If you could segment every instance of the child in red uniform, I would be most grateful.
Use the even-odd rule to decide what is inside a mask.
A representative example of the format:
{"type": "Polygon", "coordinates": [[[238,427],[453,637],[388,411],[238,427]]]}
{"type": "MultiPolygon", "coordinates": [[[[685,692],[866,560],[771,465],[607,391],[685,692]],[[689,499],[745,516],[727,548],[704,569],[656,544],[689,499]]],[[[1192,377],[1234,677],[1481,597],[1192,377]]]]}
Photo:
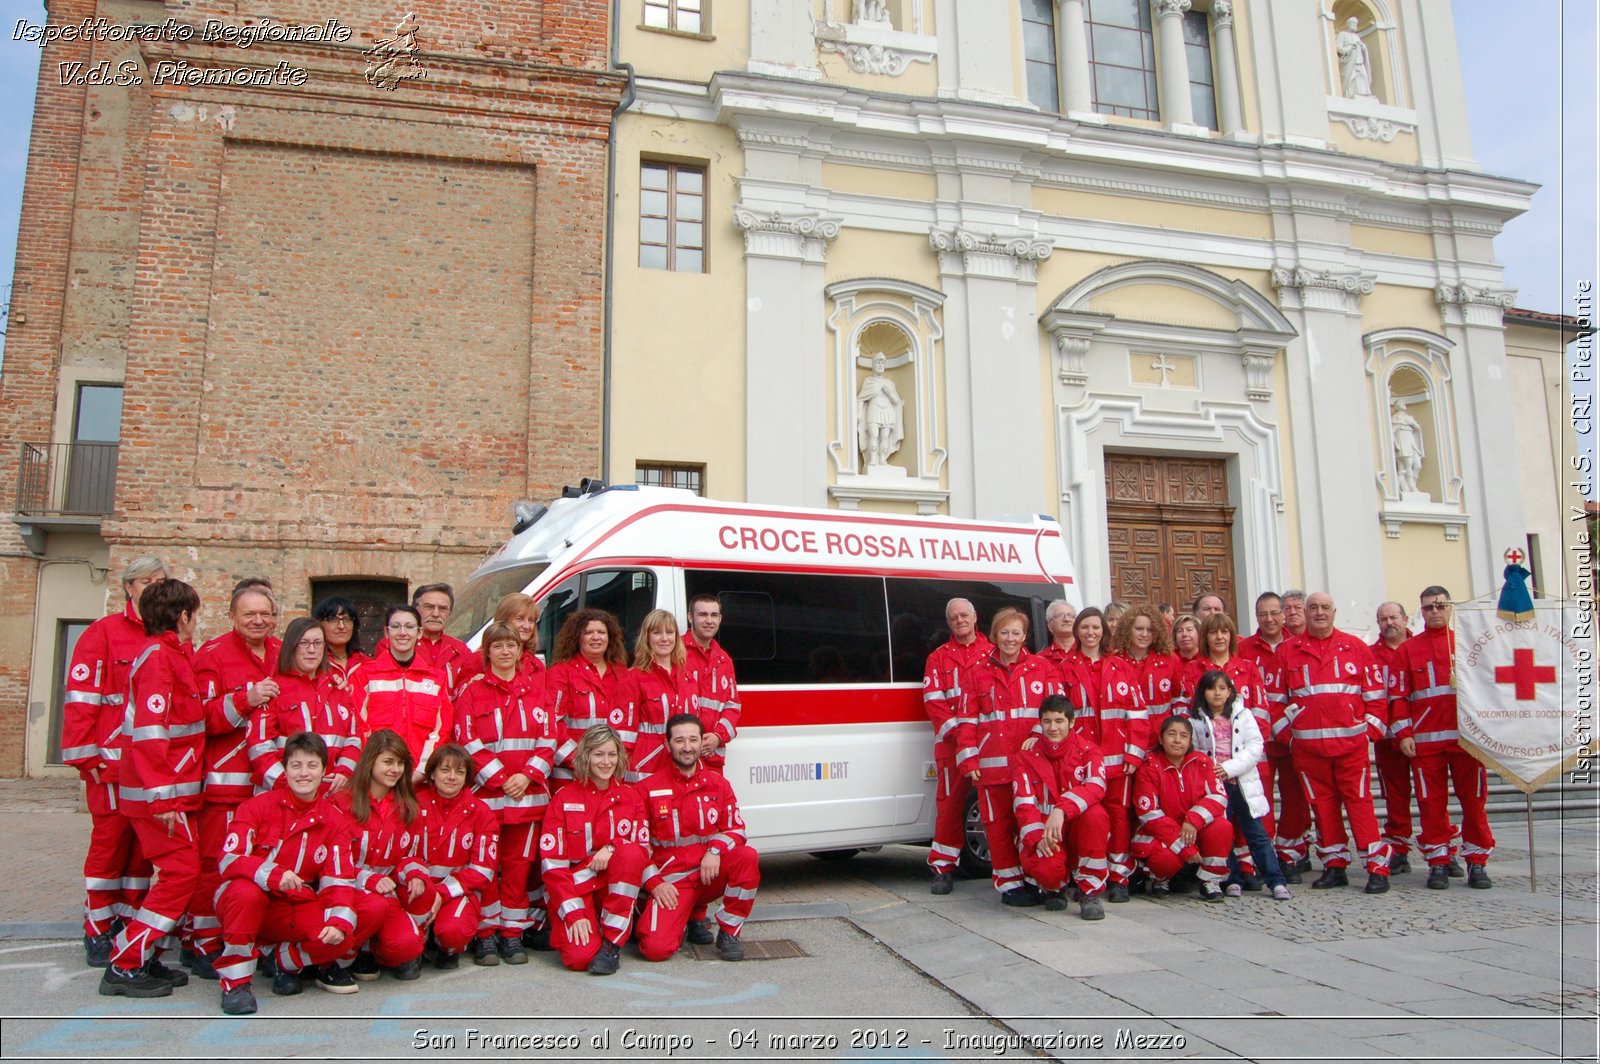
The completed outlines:
{"type": "Polygon", "coordinates": [[[1138,831],[1133,840],[1133,855],[1143,859],[1159,885],[1189,865],[1198,863],[1202,899],[1216,903],[1225,900],[1220,884],[1227,874],[1227,859],[1232,839],[1232,826],[1226,815],[1226,796],[1213,761],[1192,747],[1192,724],[1184,717],[1170,716],[1161,723],[1159,735],[1160,751],[1142,766],[1134,780],[1134,801],[1139,820],[1138,831]]]}

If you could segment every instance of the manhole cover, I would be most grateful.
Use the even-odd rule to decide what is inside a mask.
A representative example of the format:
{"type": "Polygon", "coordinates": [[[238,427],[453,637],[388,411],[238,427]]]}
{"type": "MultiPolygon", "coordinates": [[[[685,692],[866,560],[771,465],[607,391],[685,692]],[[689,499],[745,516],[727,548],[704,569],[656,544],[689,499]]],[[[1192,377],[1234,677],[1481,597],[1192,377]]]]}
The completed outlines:
{"type": "MultiPolygon", "coordinates": [[[[759,941],[743,940],[745,960],[772,960],[808,957],[810,955],[792,940],[769,940],[759,941]]],[[[715,945],[690,945],[690,949],[696,960],[720,960],[715,945]]]]}

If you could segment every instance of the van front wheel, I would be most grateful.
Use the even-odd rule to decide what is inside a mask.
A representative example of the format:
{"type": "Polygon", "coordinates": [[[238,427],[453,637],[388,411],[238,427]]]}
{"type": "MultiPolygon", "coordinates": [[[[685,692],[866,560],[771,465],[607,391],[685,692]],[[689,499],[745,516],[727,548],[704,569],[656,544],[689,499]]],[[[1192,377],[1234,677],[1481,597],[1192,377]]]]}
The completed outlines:
{"type": "Polygon", "coordinates": [[[963,818],[963,840],[961,853],[958,863],[958,872],[962,878],[977,879],[990,877],[992,869],[987,838],[978,804],[978,791],[975,786],[968,795],[963,818]]]}
{"type": "Polygon", "coordinates": [[[847,848],[814,852],[810,855],[820,860],[831,862],[840,862],[848,860],[854,857],[862,851],[858,848],[847,848]]]}

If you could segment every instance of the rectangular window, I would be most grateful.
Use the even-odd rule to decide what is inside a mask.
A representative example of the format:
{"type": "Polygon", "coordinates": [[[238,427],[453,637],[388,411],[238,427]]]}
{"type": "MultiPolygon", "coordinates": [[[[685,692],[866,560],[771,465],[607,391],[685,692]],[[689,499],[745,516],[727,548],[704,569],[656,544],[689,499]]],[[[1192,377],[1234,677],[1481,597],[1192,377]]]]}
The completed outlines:
{"type": "Polygon", "coordinates": [[[1208,13],[1190,10],[1182,16],[1185,48],[1194,123],[1210,129],[1218,129],[1216,108],[1215,79],[1213,71],[1208,13]]]}
{"type": "Polygon", "coordinates": [[[1022,0],[1022,20],[1028,100],[1043,110],[1054,112],[1060,109],[1058,87],[1054,15],[1054,0],[1022,0]]]}
{"type": "Polygon", "coordinates": [[[571,615],[581,608],[602,609],[616,617],[623,631],[623,655],[631,662],[635,642],[646,615],[656,607],[656,575],[648,569],[595,569],[565,580],[540,600],[539,647],[547,661],[551,660],[560,630],[571,615]]]}
{"type": "Polygon", "coordinates": [[[639,261],[641,267],[682,272],[704,272],[705,252],[705,169],[700,167],[644,161],[641,166],[639,261]]]}
{"type": "MultiPolygon", "coordinates": [[[[310,581],[312,607],[325,598],[337,596],[348,598],[356,605],[359,627],[354,641],[361,652],[370,655],[379,639],[383,636],[383,617],[389,606],[409,602],[407,581],[390,578],[335,578],[331,579],[315,578],[310,581]]],[[[453,631],[463,610],[459,594],[449,627],[453,631]]]]}
{"type": "Polygon", "coordinates": [[[643,16],[645,27],[675,30],[686,33],[703,33],[704,0],[644,0],[643,16]]]}
{"type": "Polygon", "coordinates": [[[635,483],[639,485],[682,488],[704,497],[705,465],[698,464],[650,462],[636,464],[635,483]]]}
{"type": "Polygon", "coordinates": [[[1152,120],[1160,119],[1150,4],[1145,0],[1088,0],[1086,18],[1089,40],[1091,79],[1095,112],[1152,120]]]}
{"type": "Polygon", "coordinates": [[[68,672],[77,642],[92,622],[87,620],[57,620],[56,657],[57,665],[52,689],[51,712],[46,759],[47,765],[62,765],[62,730],[64,723],[64,695],[68,672]]]}
{"type": "Polygon", "coordinates": [[[78,387],[74,412],[73,442],[69,453],[64,512],[77,514],[108,514],[112,512],[119,447],[123,392],[121,384],[85,384],[78,387]]]}
{"type": "Polygon", "coordinates": [[[979,631],[987,635],[992,618],[1001,608],[1009,606],[1021,609],[1030,619],[1028,646],[1036,652],[1050,641],[1045,625],[1045,612],[1049,602],[1062,597],[1062,589],[1056,585],[997,581],[888,578],[887,594],[891,623],[894,682],[921,682],[927,655],[950,638],[944,612],[950,599],[960,597],[971,601],[978,615],[979,631]]]}

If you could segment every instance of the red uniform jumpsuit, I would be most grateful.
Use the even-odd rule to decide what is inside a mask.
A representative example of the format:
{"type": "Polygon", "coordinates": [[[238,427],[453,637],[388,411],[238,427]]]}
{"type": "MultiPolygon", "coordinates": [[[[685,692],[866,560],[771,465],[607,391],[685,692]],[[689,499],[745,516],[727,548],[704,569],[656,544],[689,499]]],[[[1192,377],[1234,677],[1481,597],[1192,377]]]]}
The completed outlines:
{"type": "Polygon", "coordinates": [[[1398,727],[1405,714],[1405,705],[1400,691],[1401,671],[1398,665],[1400,653],[1404,646],[1389,649],[1381,639],[1368,646],[1385,680],[1388,704],[1386,737],[1374,743],[1374,754],[1378,776],[1385,799],[1386,811],[1381,833],[1395,858],[1408,856],[1413,828],[1411,812],[1412,781],[1411,776],[1412,760],[1404,756],[1398,748],[1398,727]]]}
{"type": "Polygon", "coordinates": [[[62,762],[78,770],[85,787],[85,798],[92,820],[90,839],[83,866],[85,883],[84,934],[94,937],[110,931],[114,916],[125,920],[137,911],[150,884],[150,865],[139,850],[133,825],[120,809],[117,796],[118,771],[122,748],[120,740],[131,663],[150,641],[130,602],[121,613],[100,618],[87,628],[76,643],[65,686],[62,738],[62,762]]]}
{"type": "Polygon", "coordinates": [[[498,855],[499,826],[495,813],[466,787],[452,799],[445,799],[431,786],[425,786],[418,791],[419,826],[413,837],[413,854],[425,863],[434,888],[444,898],[432,924],[435,943],[448,954],[460,954],[475,937],[489,937],[497,928],[483,922],[484,901],[498,897],[493,882],[498,855]]]}
{"type": "Polygon", "coordinates": [[[347,693],[338,688],[331,674],[325,673],[313,679],[298,673],[280,674],[274,677],[280,688],[279,695],[251,715],[248,733],[250,741],[248,751],[257,792],[272,789],[283,775],[281,753],[286,742],[299,733],[310,732],[322,738],[328,749],[328,764],[321,791],[326,796],[334,779],[351,780],[359,758],[361,746],[355,712],[349,706],[347,693]]]}
{"type": "Polygon", "coordinates": [[[719,745],[717,753],[702,758],[702,763],[720,773],[726,760],[723,751],[736,737],[741,713],[741,703],[732,659],[714,638],[707,648],[701,648],[692,636],[685,640],[687,669],[693,677],[697,695],[697,705],[704,733],[718,735],[719,745]]]}
{"type": "Polygon", "coordinates": [[[1401,646],[1397,664],[1396,738],[1412,738],[1417,747],[1412,766],[1422,830],[1418,837],[1419,848],[1430,866],[1449,864],[1453,833],[1447,808],[1451,781],[1462,809],[1460,853],[1468,865],[1486,865],[1495,842],[1486,814],[1487,778],[1483,764],[1462,749],[1459,740],[1457,698],[1453,684],[1454,633],[1447,627],[1423,630],[1401,646]]]}
{"type": "Polygon", "coordinates": [[[1219,885],[1228,874],[1227,856],[1234,829],[1226,816],[1226,795],[1211,758],[1192,748],[1177,766],[1163,753],[1158,753],[1140,767],[1134,783],[1134,800],[1140,824],[1133,841],[1133,853],[1145,862],[1153,877],[1164,880],[1176,875],[1187,864],[1200,862],[1199,880],[1219,885]],[[1180,830],[1185,823],[1193,825],[1198,833],[1193,843],[1186,845],[1181,841],[1180,830]]]}
{"type": "Polygon", "coordinates": [[[963,645],[952,639],[933,651],[926,659],[923,696],[924,707],[934,731],[934,753],[937,776],[935,829],[927,860],[934,873],[953,874],[957,868],[965,837],[965,808],[972,784],[968,777],[957,769],[957,762],[971,756],[976,751],[957,752],[956,736],[963,685],[976,663],[994,651],[992,645],[982,634],[976,633],[973,642],[963,645]]]}
{"type": "Polygon", "coordinates": [[[1103,759],[1097,744],[1082,733],[1073,732],[1057,744],[1043,738],[1029,750],[1019,752],[1013,768],[1014,814],[1020,829],[1019,846],[1023,871],[1046,891],[1061,891],[1070,877],[1085,895],[1097,895],[1106,887],[1109,824],[1103,802],[1105,790],[1103,759]],[[1058,808],[1064,813],[1061,843],[1050,856],[1040,856],[1037,849],[1050,814],[1058,808]]]}
{"type": "Polygon", "coordinates": [[[1264,792],[1270,804],[1275,780],[1279,802],[1274,824],[1262,823],[1273,836],[1274,848],[1287,875],[1309,854],[1310,806],[1285,738],[1280,738],[1276,728],[1287,707],[1287,698],[1283,688],[1282,664],[1279,653],[1289,635],[1276,644],[1269,644],[1259,633],[1239,640],[1237,657],[1252,660],[1264,681],[1269,705],[1270,725],[1261,728],[1266,758],[1258,766],[1264,792]]]}
{"type": "Polygon", "coordinates": [[[166,941],[189,908],[200,878],[197,819],[204,775],[205,713],[187,649],[171,631],[156,637],[135,660],[130,670],[130,689],[122,728],[118,794],[119,807],[132,823],[143,855],[153,866],[157,874],[138,911],[129,918],[116,940],[111,963],[124,971],[141,967],[152,953],[168,947],[166,941]],[[154,817],[167,813],[178,814],[170,828],[154,817]]]}
{"type": "Polygon", "coordinates": [[[1093,660],[1076,650],[1067,656],[1060,670],[1067,693],[1077,708],[1072,730],[1084,733],[1100,747],[1106,776],[1106,808],[1109,830],[1108,854],[1110,883],[1125,886],[1133,871],[1131,840],[1133,775],[1147,755],[1149,725],[1136,677],[1132,673],[1126,658],[1109,654],[1093,660]]]}
{"type": "Polygon", "coordinates": [[[583,656],[579,655],[550,667],[545,676],[551,711],[562,728],[562,743],[557,752],[555,779],[571,780],[571,758],[581,737],[591,727],[605,723],[617,732],[631,763],[636,744],[640,693],[637,673],[625,666],[609,664],[604,675],[583,656]]]}
{"type": "Polygon", "coordinates": [[[353,692],[358,688],[360,671],[363,667],[370,664],[373,659],[358,651],[350,650],[344,663],[338,662],[329,655],[326,659],[327,673],[334,687],[342,692],[353,692]]]}
{"type": "Polygon", "coordinates": [[[388,652],[382,652],[372,664],[363,667],[358,676],[357,716],[363,740],[374,732],[385,729],[393,730],[405,740],[419,771],[424,767],[433,750],[453,734],[454,714],[445,674],[425,662],[420,652],[407,665],[400,665],[388,652]]]}
{"type": "MultiPolygon", "coordinates": [[[[1182,678],[1182,689],[1178,704],[1186,714],[1198,699],[1198,686],[1207,671],[1222,671],[1233,684],[1242,705],[1252,713],[1262,737],[1270,735],[1273,722],[1272,699],[1265,681],[1256,663],[1238,653],[1220,666],[1208,655],[1198,657],[1189,663],[1182,678]]],[[[1255,877],[1259,874],[1241,828],[1234,829],[1233,854],[1243,875],[1255,877]]],[[[1269,807],[1268,812],[1258,820],[1270,838],[1274,831],[1274,823],[1270,808],[1271,778],[1264,761],[1256,766],[1269,807]]]]}
{"type": "Polygon", "coordinates": [[[519,937],[526,928],[543,923],[543,889],[537,871],[537,837],[548,806],[555,751],[561,740],[559,725],[547,707],[543,675],[520,672],[508,683],[492,673],[481,673],[464,684],[456,705],[456,741],[466,748],[474,763],[474,792],[497,817],[496,895],[485,900],[483,914],[486,930],[519,937]],[[529,779],[521,796],[514,799],[505,794],[505,782],[518,773],[529,779]]]}
{"type": "MultiPolygon", "coordinates": [[[[438,639],[431,639],[425,631],[419,635],[415,650],[415,663],[437,669],[444,678],[447,693],[452,693],[473,674],[482,671],[482,658],[459,639],[442,633],[438,639]]],[[[391,657],[387,636],[380,639],[374,650],[375,658],[391,657]]]]}
{"type": "Polygon", "coordinates": [[[681,713],[698,714],[698,690],[695,678],[686,663],[668,671],[653,661],[648,666],[635,672],[640,694],[638,709],[637,741],[630,759],[628,777],[629,781],[639,781],[672,763],[666,752],[666,724],[673,716],[681,713]]]}
{"type": "Polygon", "coordinates": [[[1143,659],[1135,659],[1127,655],[1117,656],[1137,683],[1144,706],[1146,729],[1144,744],[1147,749],[1153,744],[1151,738],[1160,721],[1175,712],[1182,712],[1185,708],[1181,700],[1185,667],[1174,653],[1164,655],[1148,653],[1143,659]]]}
{"type": "Polygon", "coordinates": [[[1288,708],[1284,717],[1273,725],[1279,735],[1291,738],[1294,760],[1312,807],[1317,835],[1317,852],[1325,868],[1345,868],[1351,861],[1341,810],[1348,816],[1357,847],[1365,851],[1368,873],[1388,876],[1389,848],[1380,835],[1370,789],[1369,739],[1381,738],[1387,731],[1387,695],[1383,677],[1365,643],[1337,629],[1326,638],[1317,639],[1308,632],[1292,639],[1280,650],[1288,708]]]}
{"type": "Polygon", "coordinates": [[[960,715],[956,730],[957,771],[965,775],[978,770],[979,803],[989,847],[994,888],[1002,893],[1023,885],[1024,875],[1016,845],[1016,824],[1013,811],[1012,758],[1024,740],[1038,733],[1038,707],[1046,696],[1062,692],[1059,673],[1047,660],[1023,650],[1011,666],[1001,663],[997,650],[978,660],[962,682],[960,715]]]}
{"type": "Polygon", "coordinates": [[[559,951],[563,964],[571,970],[584,970],[599,951],[602,938],[620,947],[628,938],[649,857],[650,835],[644,801],[635,788],[614,778],[605,789],[573,780],[555,793],[539,839],[545,887],[553,916],[551,945],[559,951]],[[604,870],[596,872],[590,865],[595,854],[609,844],[614,847],[604,870]],[[579,921],[588,921],[591,935],[582,945],[572,939],[572,930],[579,921]]]}
{"type": "Polygon", "coordinates": [[[667,883],[677,889],[677,904],[670,909],[661,906],[651,894],[638,921],[637,940],[641,954],[648,960],[665,960],[678,950],[692,912],[704,911],[710,902],[720,897],[722,904],[715,918],[721,929],[737,937],[752,908],[759,883],[758,853],[747,842],[745,827],[732,786],[721,774],[698,763],[687,778],[674,764],[661,769],[636,786],[644,798],[650,824],[651,862],[644,872],[643,887],[650,892],[667,883]],[[709,852],[719,855],[719,874],[709,883],[702,882],[701,864],[709,852]]]}
{"type": "Polygon", "coordinates": [[[372,928],[358,928],[353,900],[355,867],[350,850],[350,826],[347,817],[324,797],[304,803],[283,786],[243,802],[236,810],[225,841],[220,866],[224,881],[216,906],[222,929],[223,951],[215,965],[224,991],[248,985],[256,969],[257,948],[271,953],[280,971],[294,972],[330,963],[369,936],[372,928]],[[336,928],[344,937],[333,945],[320,940],[324,928],[336,928]],[[286,891],[282,880],[291,872],[305,885],[286,891]]]}
{"type": "MultiPolygon", "coordinates": [[[[392,792],[381,800],[371,801],[365,823],[351,815],[351,791],[347,789],[334,795],[330,801],[348,817],[355,870],[353,903],[359,928],[370,929],[363,937],[378,965],[397,968],[420,956],[426,942],[422,930],[437,894],[427,874],[427,865],[413,853],[421,826],[420,816],[409,824],[404,821],[399,801],[392,792]],[[396,885],[393,895],[379,894],[375,888],[385,877],[396,885]],[[410,897],[409,884],[419,878],[425,887],[416,898],[410,897]]],[[[341,967],[353,963],[360,943],[348,944],[338,959],[341,967]]]]}
{"type": "Polygon", "coordinates": [[[203,644],[193,655],[194,671],[202,693],[206,715],[206,770],[199,824],[201,878],[190,907],[191,948],[214,959],[221,952],[222,940],[214,903],[222,881],[219,863],[228,825],[236,808],[255,793],[249,749],[248,721],[255,711],[248,699],[253,686],[275,674],[282,641],[269,635],[258,657],[237,631],[229,631],[203,644]]]}

